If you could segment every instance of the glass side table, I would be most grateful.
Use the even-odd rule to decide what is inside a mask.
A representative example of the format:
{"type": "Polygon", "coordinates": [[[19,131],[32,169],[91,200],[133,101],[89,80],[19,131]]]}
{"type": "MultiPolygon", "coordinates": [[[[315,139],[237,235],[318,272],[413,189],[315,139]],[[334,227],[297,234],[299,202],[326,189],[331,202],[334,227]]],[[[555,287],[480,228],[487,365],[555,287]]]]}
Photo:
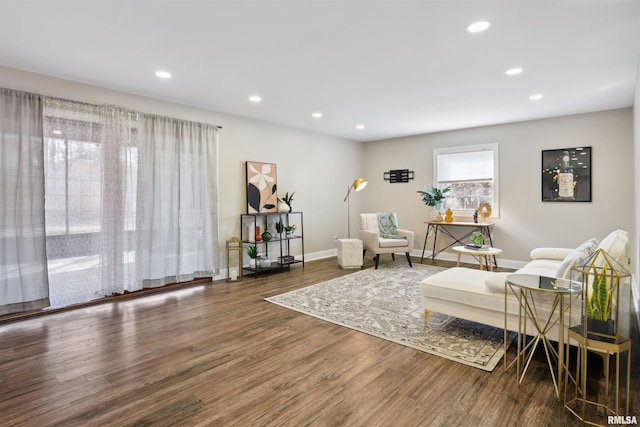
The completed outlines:
{"type": "Polygon", "coordinates": [[[581,286],[577,284],[570,286],[571,282],[567,280],[529,274],[508,274],[505,279],[505,311],[504,362],[505,370],[516,364],[518,386],[522,383],[534,353],[539,343],[543,345],[556,392],[556,396],[560,399],[560,384],[564,362],[564,342],[565,328],[564,315],[568,308],[565,299],[573,294],[580,296],[581,286]],[[507,360],[507,302],[509,294],[514,294],[519,303],[518,318],[517,351],[515,359],[508,365],[507,360]],[[556,324],[558,332],[558,350],[550,343],[549,333],[556,324]],[[535,336],[527,343],[527,323],[533,324],[535,328],[535,336]],[[542,307],[549,308],[548,313],[541,312],[542,307]]]}

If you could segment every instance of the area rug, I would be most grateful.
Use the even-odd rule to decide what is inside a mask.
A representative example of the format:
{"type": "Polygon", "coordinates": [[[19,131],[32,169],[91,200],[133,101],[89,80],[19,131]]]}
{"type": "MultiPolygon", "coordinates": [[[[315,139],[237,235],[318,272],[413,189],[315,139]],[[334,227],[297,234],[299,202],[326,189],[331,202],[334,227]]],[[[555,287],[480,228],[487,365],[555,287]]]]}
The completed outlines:
{"type": "MultiPolygon", "coordinates": [[[[415,264],[411,269],[406,263],[394,262],[382,264],[378,270],[372,268],[272,297],[264,298],[270,302],[309,315],[422,351],[487,371],[492,371],[502,358],[504,337],[502,329],[440,314],[430,314],[428,328],[423,332],[423,313],[420,283],[423,279],[445,268],[415,264]]],[[[516,334],[510,333],[510,342],[516,334]]]]}

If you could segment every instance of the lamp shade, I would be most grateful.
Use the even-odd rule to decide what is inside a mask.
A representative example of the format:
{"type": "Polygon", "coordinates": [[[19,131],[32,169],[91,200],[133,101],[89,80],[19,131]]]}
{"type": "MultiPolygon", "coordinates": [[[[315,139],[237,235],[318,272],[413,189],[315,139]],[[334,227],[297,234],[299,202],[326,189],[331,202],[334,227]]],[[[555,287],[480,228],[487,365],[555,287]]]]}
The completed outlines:
{"type": "Polygon", "coordinates": [[[365,188],[368,183],[369,182],[362,178],[359,178],[355,179],[352,185],[353,188],[356,192],[361,190],[365,188]]]}

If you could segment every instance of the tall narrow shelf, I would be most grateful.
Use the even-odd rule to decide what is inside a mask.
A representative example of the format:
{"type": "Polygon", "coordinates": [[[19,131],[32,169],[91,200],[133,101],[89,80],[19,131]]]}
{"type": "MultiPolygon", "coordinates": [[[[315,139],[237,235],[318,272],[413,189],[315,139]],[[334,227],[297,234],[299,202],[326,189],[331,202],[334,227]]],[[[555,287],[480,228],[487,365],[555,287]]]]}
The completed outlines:
{"type": "Polygon", "coordinates": [[[251,271],[256,276],[261,273],[278,272],[288,271],[293,264],[301,263],[304,269],[304,245],[303,212],[274,212],[273,213],[241,214],[241,239],[243,247],[254,246],[257,250],[259,255],[268,258],[271,264],[267,267],[260,266],[258,261],[255,266],[247,266],[243,264],[243,270],[251,271]],[[278,221],[285,226],[296,226],[294,235],[285,235],[285,232],[277,233],[275,225],[278,221]],[[272,235],[271,241],[257,240],[255,230],[260,226],[260,233],[267,231],[272,235]]]}

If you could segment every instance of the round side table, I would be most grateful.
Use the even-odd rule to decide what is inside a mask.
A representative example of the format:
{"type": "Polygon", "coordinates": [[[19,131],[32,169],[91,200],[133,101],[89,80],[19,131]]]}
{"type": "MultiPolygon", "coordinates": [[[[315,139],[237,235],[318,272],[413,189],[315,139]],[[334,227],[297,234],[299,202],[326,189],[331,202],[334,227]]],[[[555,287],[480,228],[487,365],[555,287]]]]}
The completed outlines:
{"type": "Polygon", "coordinates": [[[493,264],[490,257],[497,255],[502,253],[502,249],[491,247],[480,249],[476,249],[470,248],[463,246],[455,246],[451,249],[458,254],[457,262],[457,266],[460,267],[460,258],[462,254],[466,254],[476,256],[479,260],[479,266],[480,270],[485,270],[483,264],[487,265],[489,271],[493,271],[493,264]]]}

